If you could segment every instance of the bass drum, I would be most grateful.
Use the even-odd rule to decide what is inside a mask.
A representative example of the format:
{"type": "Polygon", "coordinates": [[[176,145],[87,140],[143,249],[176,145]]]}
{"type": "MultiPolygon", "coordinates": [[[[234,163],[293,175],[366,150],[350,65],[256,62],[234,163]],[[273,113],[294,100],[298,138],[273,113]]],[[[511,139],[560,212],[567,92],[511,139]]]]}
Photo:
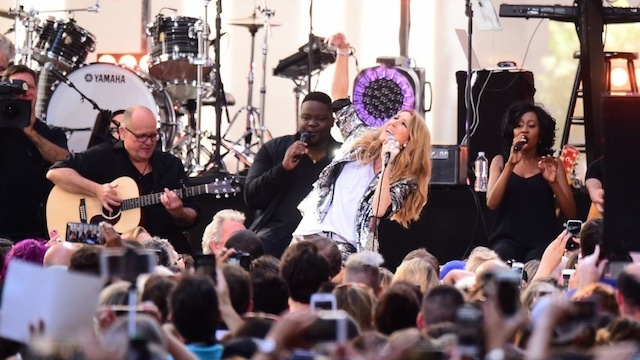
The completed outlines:
{"type": "MultiPolygon", "coordinates": [[[[75,70],[68,75],[69,81],[82,93],[89,99],[93,100],[101,109],[112,111],[123,110],[134,105],[143,105],[149,108],[156,116],[161,137],[161,145],[163,150],[168,149],[165,144],[173,142],[177,125],[172,99],[166,90],[146,73],[138,69],[131,69],[118,65],[103,63],[94,63],[75,70]]],[[[99,113],[88,100],[83,101],[79,93],[64,83],[60,83],[54,90],[47,107],[46,122],[51,125],[63,128],[68,134],[68,145],[71,152],[81,152],[86,150],[90,141],[91,133],[99,113]]]]}

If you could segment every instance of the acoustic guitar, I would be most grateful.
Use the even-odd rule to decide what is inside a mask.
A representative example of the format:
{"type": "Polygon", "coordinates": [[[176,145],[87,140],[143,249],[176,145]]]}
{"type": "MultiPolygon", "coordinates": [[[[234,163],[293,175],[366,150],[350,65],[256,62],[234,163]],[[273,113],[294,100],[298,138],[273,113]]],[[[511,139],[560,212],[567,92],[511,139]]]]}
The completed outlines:
{"type": "MultiPolygon", "coordinates": [[[[60,235],[61,240],[65,240],[66,235],[65,231],[68,222],[98,223],[102,221],[106,221],[112,224],[115,230],[121,233],[130,230],[139,225],[141,218],[141,208],[161,203],[160,199],[163,192],[140,196],[136,182],[131,177],[119,177],[111,183],[117,185],[116,190],[122,201],[120,207],[114,207],[112,212],[107,211],[102,205],[98,198],[84,195],[67,192],[58,186],[54,186],[47,199],[46,210],[47,225],[49,232],[55,229],[60,235]]],[[[240,193],[240,186],[233,180],[226,179],[173,191],[178,197],[183,198],[206,194],[213,194],[219,197],[227,197],[240,193]]]]}

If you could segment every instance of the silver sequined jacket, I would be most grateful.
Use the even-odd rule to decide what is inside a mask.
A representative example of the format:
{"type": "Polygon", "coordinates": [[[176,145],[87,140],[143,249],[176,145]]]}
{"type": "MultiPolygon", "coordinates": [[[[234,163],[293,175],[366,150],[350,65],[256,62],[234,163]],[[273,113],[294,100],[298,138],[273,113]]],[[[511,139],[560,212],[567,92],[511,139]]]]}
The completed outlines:
{"type": "MultiPolygon", "coordinates": [[[[349,103],[335,113],[338,126],[345,140],[340,153],[336,155],[330,164],[322,170],[312,192],[306,197],[314,197],[317,201],[317,211],[319,223],[324,219],[333,200],[335,182],[346,162],[356,161],[356,149],[352,149],[353,142],[367,132],[374,130],[369,127],[358,117],[353,104],[349,103]]],[[[365,249],[378,252],[379,248],[377,232],[378,219],[373,216],[372,206],[375,190],[381,174],[377,174],[372,180],[366,189],[361,200],[356,217],[357,250],[361,251],[365,249]]],[[[413,179],[402,179],[391,184],[391,209],[386,215],[390,217],[400,209],[408,195],[417,188],[417,181],[413,179]]],[[[300,210],[305,213],[303,204],[314,204],[306,199],[301,204],[300,210]]]]}

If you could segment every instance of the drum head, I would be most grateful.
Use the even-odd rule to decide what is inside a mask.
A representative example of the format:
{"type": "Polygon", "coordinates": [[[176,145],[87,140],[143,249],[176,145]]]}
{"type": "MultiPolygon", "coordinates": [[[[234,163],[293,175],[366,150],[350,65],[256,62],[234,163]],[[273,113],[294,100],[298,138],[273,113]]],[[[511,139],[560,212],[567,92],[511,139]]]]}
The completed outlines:
{"type": "MultiPolygon", "coordinates": [[[[175,124],[175,114],[170,96],[153,80],[145,73],[141,71],[128,69],[117,65],[100,63],[95,63],[75,70],[68,77],[72,84],[88,98],[94,101],[103,110],[115,111],[135,105],[143,105],[151,109],[156,115],[159,127],[163,124],[175,124]]],[[[70,152],[81,152],[86,150],[91,136],[91,131],[94,126],[99,110],[94,109],[90,101],[83,101],[80,95],[73,89],[63,83],[57,86],[52,95],[47,107],[46,120],[48,124],[68,129],[68,144],[70,152]]]]}

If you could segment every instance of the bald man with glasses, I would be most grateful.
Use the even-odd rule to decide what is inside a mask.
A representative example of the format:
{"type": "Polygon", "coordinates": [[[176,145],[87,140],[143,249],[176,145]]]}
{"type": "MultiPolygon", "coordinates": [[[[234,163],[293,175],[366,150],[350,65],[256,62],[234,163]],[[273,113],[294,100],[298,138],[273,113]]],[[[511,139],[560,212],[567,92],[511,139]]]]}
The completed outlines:
{"type": "Polygon", "coordinates": [[[120,140],[113,142],[107,142],[88,149],[83,153],[72,154],[64,160],[56,162],[47,173],[47,178],[67,192],[86,195],[99,199],[105,209],[110,210],[121,205],[122,200],[118,195],[118,187],[112,183],[118,177],[127,176],[135,181],[142,195],[161,193],[160,199],[161,203],[142,207],[142,219],[139,225],[143,226],[153,235],[168,239],[179,253],[192,254],[192,248],[181,231],[197,222],[198,210],[192,200],[179,198],[172,190],[179,189],[186,185],[188,180],[181,160],[169,153],[162,152],[157,149],[158,134],[156,118],[150,109],[143,106],[133,106],[125,111],[118,130],[120,140]]]}

